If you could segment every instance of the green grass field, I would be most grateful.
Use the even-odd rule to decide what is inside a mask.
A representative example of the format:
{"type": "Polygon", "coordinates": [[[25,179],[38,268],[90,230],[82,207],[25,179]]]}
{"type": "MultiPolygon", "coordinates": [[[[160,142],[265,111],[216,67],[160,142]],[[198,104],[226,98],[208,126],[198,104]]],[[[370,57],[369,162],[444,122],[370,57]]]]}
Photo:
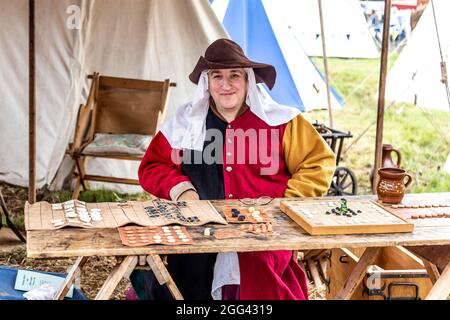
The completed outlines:
{"type": "MultiPolygon", "coordinates": [[[[367,194],[371,193],[369,177],[374,160],[379,72],[380,64],[378,59],[333,59],[329,60],[329,67],[331,82],[346,100],[345,108],[333,112],[334,128],[343,131],[350,131],[354,137],[345,141],[344,150],[340,164],[353,170],[358,178],[358,194],[367,194]]],[[[386,102],[386,107],[384,120],[383,143],[393,144],[400,150],[403,158],[401,166],[413,175],[413,182],[407,192],[441,192],[450,191],[450,174],[441,170],[450,151],[450,112],[444,112],[428,109],[422,110],[416,106],[403,103],[392,103],[386,102]]],[[[328,110],[312,111],[304,116],[309,120],[328,124],[328,110]]],[[[312,59],[319,68],[323,70],[323,63],[321,58],[312,59]]],[[[389,58],[389,67],[395,62],[398,54],[392,54],[389,58]]]]}

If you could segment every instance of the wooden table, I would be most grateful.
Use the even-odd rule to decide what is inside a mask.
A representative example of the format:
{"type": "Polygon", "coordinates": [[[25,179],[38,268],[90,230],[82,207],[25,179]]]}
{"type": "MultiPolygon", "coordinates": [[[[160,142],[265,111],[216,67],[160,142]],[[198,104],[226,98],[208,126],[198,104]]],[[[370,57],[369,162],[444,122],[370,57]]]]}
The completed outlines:
{"type": "MultiPolygon", "coordinates": [[[[95,299],[108,299],[122,278],[129,275],[138,264],[148,263],[152,269],[160,284],[166,284],[175,298],[182,299],[181,295],[159,256],[166,254],[200,253],[213,252],[234,252],[277,250],[300,250],[346,248],[366,248],[357,265],[335,297],[335,299],[349,299],[365,275],[367,269],[375,260],[381,247],[404,246],[429,262],[426,266],[431,278],[435,283],[426,299],[446,299],[450,293],[450,218],[442,218],[443,224],[428,226],[422,218],[421,221],[411,219],[415,224],[414,232],[409,233],[354,235],[310,236],[279,209],[279,199],[275,199],[265,207],[272,220],[274,230],[277,235],[267,237],[254,234],[249,234],[242,238],[221,240],[203,236],[205,226],[188,228],[195,244],[173,246],[155,245],[135,248],[122,245],[118,231],[114,229],[95,229],[67,228],[51,231],[27,231],[27,257],[32,258],[57,258],[78,257],[68,274],[65,283],[56,297],[63,298],[73,281],[76,273],[80,272],[89,256],[122,256],[123,260],[115,267],[97,295],[95,299]]],[[[436,193],[432,194],[407,194],[404,200],[425,198],[431,201],[450,201],[450,193],[436,193]]],[[[223,205],[243,205],[236,200],[211,201],[219,212],[223,205]]],[[[358,200],[375,199],[374,196],[345,197],[349,200],[358,200]]],[[[236,225],[214,226],[220,228],[236,228],[236,225]]],[[[335,200],[342,197],[319,198],[335,200]]]]}

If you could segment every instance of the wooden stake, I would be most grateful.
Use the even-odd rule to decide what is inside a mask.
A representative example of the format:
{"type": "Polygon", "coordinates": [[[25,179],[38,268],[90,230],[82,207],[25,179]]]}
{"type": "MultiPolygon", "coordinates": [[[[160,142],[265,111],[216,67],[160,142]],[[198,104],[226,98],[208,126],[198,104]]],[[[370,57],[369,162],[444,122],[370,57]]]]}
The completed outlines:
{"type": "Polygon", "coordinates": [[[345,282],[344,285],[339,291],[334,298],[334,300],[346,300],[350,299],[357,288],[359,284],[363,279],[365,277],[368,266],[372,264],[376,259],[381,248],[373,247],[366,249],[356,265],[345,282]]]}
{"type": "Polygon", "coordinates": [[[372,189],[375,195],[378,181],[378,170],[381,166],[382,150],[383,134],[384,118],[385,96],[386,78],[388,58],[389,44],[390,17],[391,5],[391,0],[385,0],[384,20],[383,27],[382,50],[380,67],[379,90],[377,114],[376,139],[375,142],[375,150],[374,171],[372,189]]]}
{"type": "Polygon", "coordinates": [[[36,152],[36,139],[35,130],[36,126],[35,87],[35,0],[29,0],[29,181],[28,200],[31,205],[36,202],[36,152]]]}
{"type": "Polygon", "coordinates": [[[447,265],[440,276],[437,280],[433,287],[428,294],[425,299],[428,300],[443,300],[447,299],[450,294],[450,288],[449,284],[450,280],[450,263],[447,264],[447,265]]]}
{"type": "Polygon", "coordinates": [[[322,2],[322,0],[318,0],[319,9],[320,23],[322,39],[323,60],[324,64],[324,68],[326,84],[327,96],[327,102],[329,117],[329,124],[330,128],[333,128],[333,121],[331,105],[331,98],[329,80],[328,64],[328,60],[326,50],[326,48],[325,31],[323,19],[322,2]]]}
{"type": "Polygon", "coordinates": [[[108,300],[121,280],[123,278],[129,276],[134,269],[138,263],[138,256],[126,256],[122,262],[117,264],[106,280],[94,300],[108,300]]]}
{"type": "Polygon", "coordinates": [[[88,257],[78,257],[75,263],[71,268],[66,277],[64,282],[61,286],[57,294],[55,295],[54,300],[63,300],[68,292],[76,277],[76,276],[81,274],[81,271],[88,259],[88,257]]]}

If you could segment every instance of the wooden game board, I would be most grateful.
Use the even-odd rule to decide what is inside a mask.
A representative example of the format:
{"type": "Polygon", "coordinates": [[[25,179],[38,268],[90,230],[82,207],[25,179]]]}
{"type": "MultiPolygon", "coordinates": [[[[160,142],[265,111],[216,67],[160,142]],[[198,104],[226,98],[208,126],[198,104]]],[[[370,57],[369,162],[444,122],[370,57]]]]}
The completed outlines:
{"type": "Polygon", "coordinates": [[[441,199],[441,201],[433,202],[425,198],[420,200],[410,200],[404,201],[400,204],[394,205],[379,204],[388,211],[393,213],[403,218],[412,222],[417,226],[450,226],[450,199],[441,199]]]}
{"type": "Polygon", "coordinates": [[[224,206],[223,209],[224,216],[228,223],[265,223],[270,222],[270,219],[267,214],[264,208],[258,208],[260,207],[253,208],[256,210],[260,212],[260,221],[257,220],[249,211],[249,207],[242,207],[224,206]],[[233,217],[232,213],[232,209],[238,209],[240,213],[240,214],[245,216],[245,219],[242,221],[239,220],[238,217],[233,217]]]}
{"type": "Polygon", "coordinates": [[[128,226],[119,228],[120,239],[124,245],[132,247],[138,247],[155,244],[169,245],[192,244],[193,242],[191,237],[185,227],[175,226],[151,227],[142,227],[128,226]]]}
{"type": "MultiPolygon", "coordinates": [[[[178,224],[188,226],[197,226],[209,223],[227,224],[226,220],[219,213],[208,200],[187,201],[185,206],[179,208],[179,214],[175,215],[159,214],[158,207],[151,218],[147,208],[157,206],[159,202],[155,200],[146,202],[134,201],[130,201],[123,203],[118,202],[88,203],[84,204],[84,208],[91,214],[95,209],[100,211],[102,220],[86,223],[76,218],[68,218],[66,212],[63,207],[60,208],[47,202],[38,202],[32,205],[27,202],[25,206],[25,224],[26,230],[52,230],[66,227],[97,228],[116,228],[130,224],[136,224],[142,226],[161,226],[173,224],[178,224]],[[193,217],[198,217],[194,220],[187,220],[193,217]],[[62,221],[55,225],[54,221],[62,221]],[[184,217],[182,221],[178,216],[184,217]]],[[[177,203],[165,201],[169,207],[177,203]]]]}
{"type": "Polygon", "coordinates": [[[285,213],[311,235],[350,234],[367,234],[382,233],[413,232],[414,225],[393,213],[386,210],[373,201],[348,201],[347,206],[355,212],[360,211],[360,213],[351,217],[345,216],[338,216],[334,214],[326,214],[324,213],[341,205],[339,201],[302,200],[296,199],[290,200],[282,200],[280,203],[280,210],[285,213]]]}

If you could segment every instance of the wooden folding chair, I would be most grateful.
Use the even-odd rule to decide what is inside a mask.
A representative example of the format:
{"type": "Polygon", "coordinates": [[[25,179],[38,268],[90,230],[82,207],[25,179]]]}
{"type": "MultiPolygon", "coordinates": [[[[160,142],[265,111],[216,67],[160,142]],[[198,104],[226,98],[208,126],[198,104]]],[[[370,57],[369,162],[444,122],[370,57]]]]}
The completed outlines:
{"type": "Polygon", "coordinates": [[[69,144],[68,153],[75,161],[76,169],[74,173],[76,177],[76,184],[72,195],[74,199],[78,198],[81,186],[86,191],[89,187],[87,181],[96,181],[139,185],[139,180],[86,174],[86,162],[89,157],[97,157],[113,159],[140,161],[146,151],[136,154],[130,154],[117,152],[107,153],[103,152],[99,153],[85,152],[87,147],[93,142],[97,134],[108,134],[115,135],[132,134],[145,135],[153,137],[156,133],[160,124],[164,117],[168,102],[170,86],[176,86],[167,79],[163,81],[153,81],[102,76],[98,73],[89,76],[92,82],[86,105],[81,105],[78,112],[74,138],[73,142],[69,144]]]}

